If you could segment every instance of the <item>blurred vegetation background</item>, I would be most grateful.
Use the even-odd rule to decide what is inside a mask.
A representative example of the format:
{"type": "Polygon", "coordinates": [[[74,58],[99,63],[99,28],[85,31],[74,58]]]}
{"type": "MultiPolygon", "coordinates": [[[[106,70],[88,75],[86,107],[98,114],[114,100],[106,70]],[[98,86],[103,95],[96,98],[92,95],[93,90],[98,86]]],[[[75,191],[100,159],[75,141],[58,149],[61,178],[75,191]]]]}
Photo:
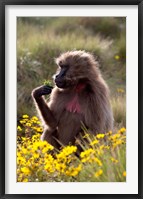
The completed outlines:
{"type": "Polygon", "coordinates": [[[17,119],[19,120],[23,114],[27,114],[31,116],[35,115],[36,111],[31,96],[31,92],[34,88],[43,84],[44,80],[52,80],[52,76],[55,72],[57,67],[53,59],[65,51],[76,50],[84,50],[93,54],[100,63],[100,69],[105,80],[106,80],[111,92],[111,103],[113,110],[115,122],[115,126],[118,128],[126,125],[126,96],[125,92],[126,84],[126,18],[120,17],[18,17],[17,20],[17,112],[18,116],[17,119]]]}

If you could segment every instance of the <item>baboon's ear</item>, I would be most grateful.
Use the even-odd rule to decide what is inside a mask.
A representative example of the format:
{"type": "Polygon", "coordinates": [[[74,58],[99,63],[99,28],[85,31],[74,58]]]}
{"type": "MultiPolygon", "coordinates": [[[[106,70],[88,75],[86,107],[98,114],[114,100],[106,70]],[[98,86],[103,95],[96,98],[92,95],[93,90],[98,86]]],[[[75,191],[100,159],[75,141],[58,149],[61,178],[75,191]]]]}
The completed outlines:
{"type": "Polygon", "coordinates": [[[61,58],[57,57],[59,58],[55,58],[55,61],[57,65],[62,66],[63,64],[63,60],[62,62],[61,58]]]}

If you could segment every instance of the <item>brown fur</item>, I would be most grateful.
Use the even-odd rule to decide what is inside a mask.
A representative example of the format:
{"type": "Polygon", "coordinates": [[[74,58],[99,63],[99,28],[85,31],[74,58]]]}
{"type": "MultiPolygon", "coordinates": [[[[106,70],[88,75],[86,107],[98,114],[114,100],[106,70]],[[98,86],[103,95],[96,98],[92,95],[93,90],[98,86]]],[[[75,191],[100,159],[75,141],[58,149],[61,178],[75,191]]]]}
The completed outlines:
{"type": "Polygon", "coordinates": [[[42,140],[46,140],[53,145],[57,146],[56,142],[54,137],[62,143],[66,145],[70,143],[74,143],[75,139],[78,135],[81,130],[81,122],[94,134],[100,133],[104,133],[112,129],[113,125],[113,118],[111,108],[110,108],[108,87],[102,77],[98,68],[98,64],[92,55],[83,51],[71,51],[63,54],[58,58],[56,60],[57,65],[63,64],[68,66],[68,71],[65,77],[66,81],[70,86],[66,89],[61,89],[55,86],[50,95],[49,103],[46,103],[44,97],[36,98],[34,97],[38,111],[40,112],[41,117],[45,124],[45,130],[42,136],[42,140]],[[78,101],[80,105],[81,109],[81,113],[75,113],[67,111],[65,107],[75,96],[75,89],[79,82],[81,79],[86,85],[85,89],[81,90],[78,94],[78,101]]]}

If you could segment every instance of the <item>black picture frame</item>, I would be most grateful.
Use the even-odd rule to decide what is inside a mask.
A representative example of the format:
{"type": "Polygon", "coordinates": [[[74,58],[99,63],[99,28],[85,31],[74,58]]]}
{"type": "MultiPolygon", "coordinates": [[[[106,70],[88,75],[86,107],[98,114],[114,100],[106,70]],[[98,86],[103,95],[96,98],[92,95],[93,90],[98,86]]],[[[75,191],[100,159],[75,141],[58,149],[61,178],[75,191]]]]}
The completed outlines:
{"type": "Polygon", "coordinates": [[[86,1],[82,0],[74,1],[76,0],[69,0],[67,3],[67,0],[0,0],[0,197],[1,199],[12,198],[10,199],[17,198],[56,198],[77,198],[75,197],[82,198],[98,198],[103,199],[107,198],[124,199],[143,199],[143,121],[142,123],[143,115],[143,0],[90,0],[86,1]],[[6,123],[5,114],[5,85],[5,31],[5,5],[138,5],[138,64],[139,62],[138,69],[138,109],[138,138],[138,194],[109,194],[105,195],[99,194],[90,195],[86,194],[86,195],[81,194],[79,195],[73,194],[65,195],[67,194],[62,195],[44,194],[6,194],[5,191],[5,151],[5,127],[6,123]]]}

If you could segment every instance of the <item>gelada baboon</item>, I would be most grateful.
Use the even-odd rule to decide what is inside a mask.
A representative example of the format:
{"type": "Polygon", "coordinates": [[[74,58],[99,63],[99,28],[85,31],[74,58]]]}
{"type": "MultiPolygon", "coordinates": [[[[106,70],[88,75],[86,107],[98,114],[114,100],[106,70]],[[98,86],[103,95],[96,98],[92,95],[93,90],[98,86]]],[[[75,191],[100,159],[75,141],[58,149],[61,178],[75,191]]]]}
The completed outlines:
{"type": "Polygon", "coordinates": [[[36,105],[38,111],[45,125],[45,129],[41,137],[42,140],[47,140],[51,145],[57,146],[57,140],[59,140],[62,144],[66,145],[70,143],[74,143],[76,137],[81,131],[81,123],[83,123],[91,133],[95,134],[100,133],[104,133],[112,129],[113,119],[109,101],[108,88],[99,71],[97,62],[91,54],[84,51],[73,51],[60,54],[62,55],[55,60],[59,68],[54,78],[55,86],[53,89],[49,86],[44,85],[37,88],[32,91],[32,95],[36,105]],[[48,102],[46,102],[43,96],[49,94],[50,94],[50,98],[48,102]]]}

